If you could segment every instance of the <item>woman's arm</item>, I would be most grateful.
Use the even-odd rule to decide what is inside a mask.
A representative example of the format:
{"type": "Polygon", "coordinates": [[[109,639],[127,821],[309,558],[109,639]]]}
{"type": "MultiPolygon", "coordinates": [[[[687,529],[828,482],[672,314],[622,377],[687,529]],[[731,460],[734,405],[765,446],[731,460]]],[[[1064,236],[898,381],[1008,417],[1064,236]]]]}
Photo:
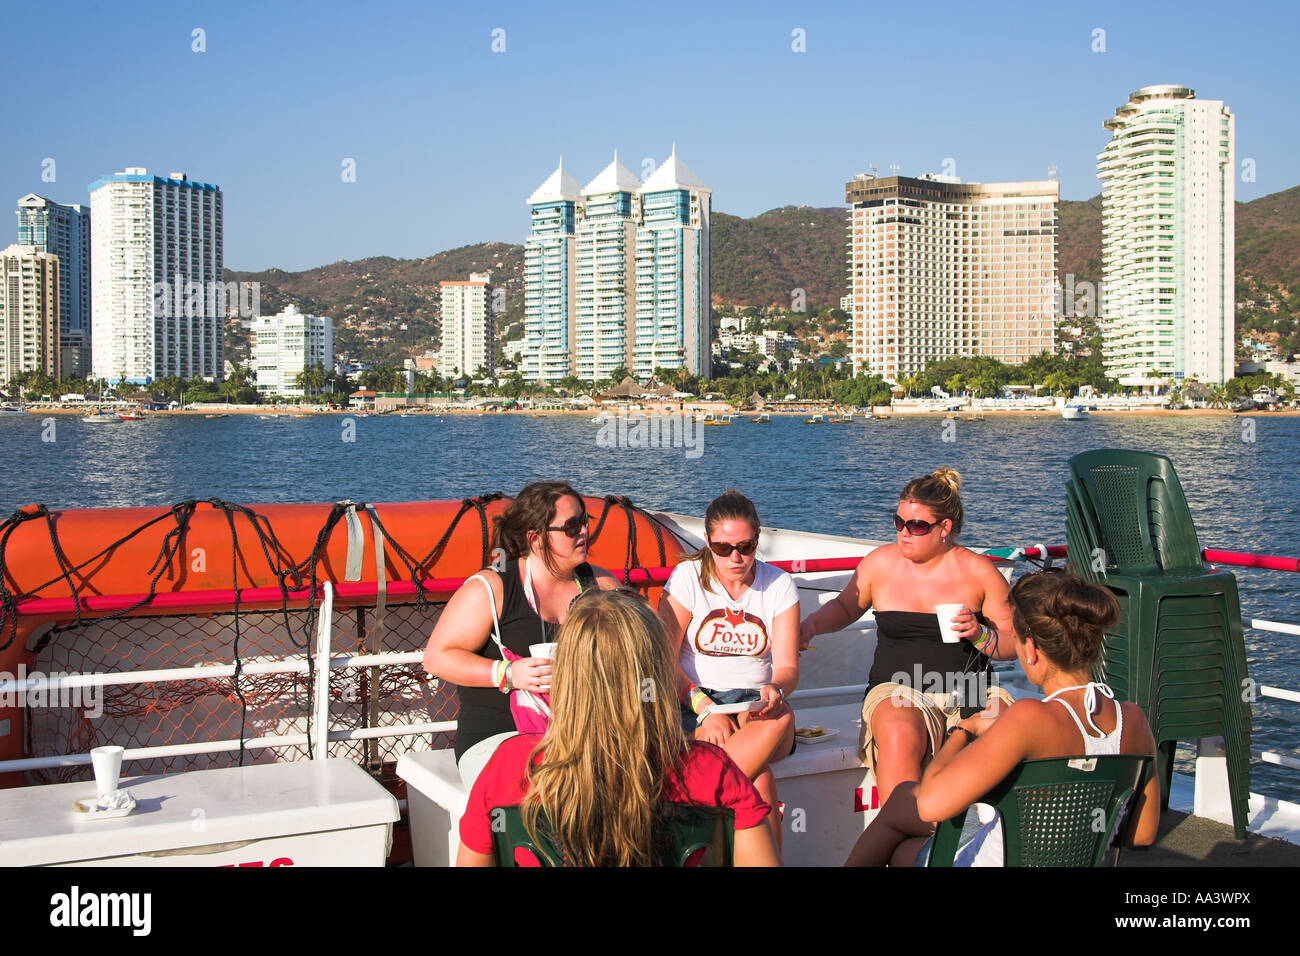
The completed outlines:
{"type": "Polygon", "coordinates": [[[1134,799],[1129,816],[1118,843],[1123,846],[1148,846],[1155,842],[1159,827],[1161,800],[1160,782],[1157,770],[1156,749],[1154,737],[1138,705],[1118,705],[1124,707],[1125,720],[1141,727],[1140,752],[1151,757],[1138,792],[1134,799]]]}
{"type": "Polygon", "coordinates": [[[1028,756],[1036,726],[1041,725],[1041,716],[1034,711],[1044,705],[1036,701],[1020,701],[995,721],[977,717],[968,718],[957,725],[979,736],[974,740],[961,730],[954,730],[925,771],[916,792],[917,811],[922,819],[934,824],[952,817],[968,807],[1009,774],[1013,768],[1028,756]]]}
{"type": "Polygon", "coordinates": [[[799,626],[799,650],[804,649],[819,634],[841,630],[860,618],[871,606],[871,567],[880,562],[880,558],[872,559],[884,549],[880,547],[863,558],[847,585],[836,597],[803,620],[799,626]]]}
{"type": "Polygon", "coordinates": [[[778,867],[782,865],[780,854],[776,846],[772,830],[765,819],[755,826],[734,832],[734,865],[738,867],[778,867]]]}
{"type": "Polygon", "coordinates": [[[985,618],[991,622],[996,632],[990,644],[980,649],[991,658],[997,660],[1010,660],[1016,658],[1016,635],[1014,627],[1012,610],[1009,600],[1009,585],[992,562],[982,556],[976,555],[979,579],[984,591],[984,599],[981,612],[985,618]]]}
{"type": "Polygon", "coordinates": [[[481,854],[471,849],[461,842],[459,848],[455,866],[460,867],[492,867],[496,865],[494,856],[490,854],[481,854]]]}
{"type": "MultiPolygon", "coordinates": [[[[429,673],[463,687],[493,687],[493,661],[481,654],[492,637],[492,612],[484,586],[475,580],[467,580],[456,592],[443,610],[426,646],[423,664],[429,673]]],[[[551,661],[532,657],[514,661],[510,666],[512,686],[541,693],[550,686],[551,661]]],[[[500,608],[502,590],[499,575],[484,571],[483,576],[492,586],[494,604],[500,608]]]]}

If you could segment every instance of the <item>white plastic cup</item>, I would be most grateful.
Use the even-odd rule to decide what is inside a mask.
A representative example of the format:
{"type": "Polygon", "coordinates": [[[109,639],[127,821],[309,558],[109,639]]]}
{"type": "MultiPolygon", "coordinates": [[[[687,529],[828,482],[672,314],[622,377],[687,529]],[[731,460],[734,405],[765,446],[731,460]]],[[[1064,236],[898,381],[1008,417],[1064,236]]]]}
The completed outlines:
{"type": "Polygon", "coordinates": [[[117,793],[124,747],[119,746],[102,746],[90,750],[98,794],[99,798],[110,798],[117,793]]]}
{"type": "Polygon", "coordinates": [[[958,643],[960,638],[955,631],[952,619],[963,609],[964,605],[959,603],[936,604],[935,611],[943,641],[947,643],[958,643]]]}
{"type": "Polygon", "coordinates": [[[530,645],[529,649],[532,657],[549,659],[553,660],[555,656],[556,642],[547,642],[545,643],[538,643],[530,645]]]}

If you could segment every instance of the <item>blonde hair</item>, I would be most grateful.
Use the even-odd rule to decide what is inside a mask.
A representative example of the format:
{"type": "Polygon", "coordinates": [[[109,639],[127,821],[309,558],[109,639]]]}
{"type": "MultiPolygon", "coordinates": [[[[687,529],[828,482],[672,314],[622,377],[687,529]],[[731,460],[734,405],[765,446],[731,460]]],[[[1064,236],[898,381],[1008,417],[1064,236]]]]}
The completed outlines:
{"type": "Polygon", "coordinates": [[[552,685],[550,724],[534,752],[544,755],[535,767],[530,756],[526,773],[527,791],[519,804],[527,830],[536,840],[542,813],[549,822],[565,860],[580,865],[653,866],[652,828],[666,778],[676,773],[688,745],[681,727],[676,693],[677,675],[662,625],[647,603],[635,595],[609,590],[584,591],[570,610],[558,634],[552,685]]]}
{"type": "Polygon", "coordinates": [[[962,483],[961,475],[951,467],[940,467],[928,476],[914,479],[907,484],[900,495],[899,502],[912,502],[928,508],[941,520],[947,519],[952,521],[952,536],[956,536],[961,530],[964,514],[961,498],[958,492],[962,483]]]}

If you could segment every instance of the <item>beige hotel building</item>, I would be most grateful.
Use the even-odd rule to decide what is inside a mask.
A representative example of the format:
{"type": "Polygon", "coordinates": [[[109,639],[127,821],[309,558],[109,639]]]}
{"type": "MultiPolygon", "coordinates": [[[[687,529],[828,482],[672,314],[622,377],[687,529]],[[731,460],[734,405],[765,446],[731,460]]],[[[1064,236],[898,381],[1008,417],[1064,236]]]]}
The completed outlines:
{"type": "Polygon", "coordinates": [[[956,355],[987,355],[1012,365],[1054,347],[1057,214],[1059,184],[1055,181],[986,184],[964,183],[952,176],[876,177],[861,173],[845,185],[849,207],[848,301],[853,319],[851,350],[855,374],[879,374],[892,383],[924,369],[928,363],[956,355]]]}

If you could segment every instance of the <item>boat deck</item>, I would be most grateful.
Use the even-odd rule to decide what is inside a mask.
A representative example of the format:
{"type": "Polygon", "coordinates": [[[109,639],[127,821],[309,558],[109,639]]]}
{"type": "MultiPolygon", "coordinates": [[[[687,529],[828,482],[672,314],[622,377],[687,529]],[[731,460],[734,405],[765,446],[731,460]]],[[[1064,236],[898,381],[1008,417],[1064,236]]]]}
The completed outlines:
{"type": "Polygon", "coordinates": [[[1236,841],[1231,826],[1170,809],[1162,815],[1157,842],[1150,847],[1120,851],[1119,867],[1145,867],[1300,866],[1300,846],[1284,841],[1250,833],[1245,841],[1236,841]]]}

